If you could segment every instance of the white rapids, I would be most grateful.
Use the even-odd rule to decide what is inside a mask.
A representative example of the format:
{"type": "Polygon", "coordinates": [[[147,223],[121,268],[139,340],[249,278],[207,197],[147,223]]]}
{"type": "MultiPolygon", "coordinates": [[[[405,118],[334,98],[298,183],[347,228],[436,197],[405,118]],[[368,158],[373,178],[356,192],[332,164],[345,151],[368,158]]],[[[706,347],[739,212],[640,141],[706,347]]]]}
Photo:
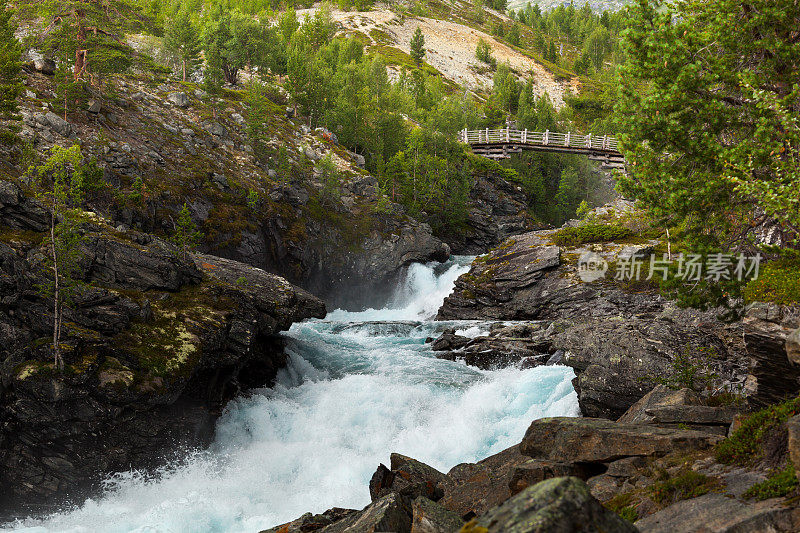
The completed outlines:
{"type": "Polygon", "coordinates": [[[577,397],[571,384],[573,369],[561,366],[483,371],[458,362],[437,359],[423,340],[446,327],[456,327],[469,336],[480,335],[489,325],[478,322],[435,322],[431,320],[459,275],[467,271],[471,258],[456,257],[444,265],[412,265],[389,306],[355,313],[335,309],[325,320],[297,323],[286,333],[289,362],[271,389],[263,389],[230,403],[217,425],[216,440],[209,450],[190,454],[183,460],[151,473],[128,471],[108,478],[103,494],[74,508],[44,517],[26,519],[7,525],[7,530],[32,532],[171,532],[256,532],[296,518],[306,512],[321,512],[333,506],[359,508],[369,504],[368,481],[380,462],[387,463],[391,451],[409,455],[445,472],[460,462],[476,461],[518,443],[532,420],[546,416],[578,416],[577,397]]]}

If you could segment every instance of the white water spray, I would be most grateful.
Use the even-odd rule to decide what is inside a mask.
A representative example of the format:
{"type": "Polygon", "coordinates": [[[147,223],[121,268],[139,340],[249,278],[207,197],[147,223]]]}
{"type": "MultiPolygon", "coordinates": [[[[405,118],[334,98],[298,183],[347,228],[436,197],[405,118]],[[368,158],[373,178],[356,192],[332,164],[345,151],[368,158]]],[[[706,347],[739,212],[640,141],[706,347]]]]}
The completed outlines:
{"type": "Polygon", "coordinates": [[[305,512],[321,512],[333,506],[360,508],[369,503],[368,480],[380,462],[387,463],[390,451],[412,456],[444,471],[459,463],[479,460],[519,442],[531,420],[545,416],[578,415],[577,398],[570,382],[574,372],[567,367],[541,367],[521,371],[515,368],[485,372],[457,362],[436,359],[423,339],[450,325],[475,336],[485,329],[478,323],[437,323],[428,321],[452,289],[455,279],[469,268],[463,258],[444,265],[413,265],[391,305],[356,313],[335,310],[324,320],[295,324],[287,334],[290,365],[280,372],[275,386],[231,403],[218,423],[216,441],[209,451],[200,452],[148,476],[131,471],[110,478],[104,495],[77,508],[40,519],[18,522],[12,529],[30,532],[255,532],[298,517],[305,512]]]}

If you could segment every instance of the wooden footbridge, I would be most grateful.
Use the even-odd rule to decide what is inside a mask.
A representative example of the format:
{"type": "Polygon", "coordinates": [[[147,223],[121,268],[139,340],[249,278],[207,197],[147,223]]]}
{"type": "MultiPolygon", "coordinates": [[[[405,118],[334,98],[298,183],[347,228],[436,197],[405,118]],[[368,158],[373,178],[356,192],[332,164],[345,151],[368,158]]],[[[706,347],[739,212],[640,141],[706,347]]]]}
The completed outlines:
{"type": "Polygon", "coordinates": [[[459,134],[459,141],[470,145],[473,152],[491,159],[500,159],[509,158],[512,154],[520,153],[524,150],[585,155],[591,160],[600,162],[602,168],[625,168],[625,159],[618,147],[617,141],[613,136],[583,135],[572,133],[538,132],[506,128],[502,129],[463,130],[459,134]]]}

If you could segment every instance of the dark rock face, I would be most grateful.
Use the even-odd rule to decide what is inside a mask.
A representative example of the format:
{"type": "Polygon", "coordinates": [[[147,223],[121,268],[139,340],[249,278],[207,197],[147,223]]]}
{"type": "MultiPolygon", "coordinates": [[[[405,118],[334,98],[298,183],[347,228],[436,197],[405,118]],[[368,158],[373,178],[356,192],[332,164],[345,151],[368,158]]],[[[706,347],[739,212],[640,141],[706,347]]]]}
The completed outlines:
{"type": "MultiPolygon", "coordinates": [[[[512,237],[486,255],[477,259],[469,272],[458,279],[453,292],[444,302],[438,313],[439,320],[462,319],[528,320],[585,317],[626,316],[662,311],[665,302],[653,290],[634,293],[626,292],[619,284],[609,280],[584,283],[577,274],[579,249],[567,253],[551,243],[549,237],[554,231],[538,231],[512,237]]],[[[601,254],[611,260],[631,247],[609,244],[601,254]]]]}
{"type": "Polygon", "coordinates": [[[744,339],[748,354],[754,362],[751,372],[753,390],[750,399],[754,406],[763,406],[780,401],[789,396],[796,395],[800,387],[800,361],[789,355],[795,353],[795,340],[800,323],[800,309],[760,303],[750,306],[743,320],[744,328],[744,339]]]}
{"type": "Polygon", "coordinates": [[[462,235],[442,236],[456,255],[472,255],[481,254],[498,245],[508,238],[532,230],[533,222],[527,215],[527,198],[520,186],[510,183],[498,176],[491,173],[477,178],[470,194],[470,206],[467,214],[466,233],[462,235]]]}
{"type": "Polygon", "coordinates": [[[1,189],[7,191],[0,212],[0,286],[3,295],[0,310],[0,477],[0,514],[12,508],[21,513],[45,510],[41,505],[63,503],[64,499],[81,497],[111,471],[157,466],[170,452],[179,453],[184,446],[203,446],[212,435],[214,419],[227,401],[245,388],[268,385],[286,360],[276,334],[305,317],[323,317],[326,311],[323,302],[274,275],[246,265],[210,256],[183,257],[170,245],[144,234],[117,231],[101,222],[86,223],[78,278],[85,282],[65,316],[62,346],[66,367],[62,373],[52,366],[52,301],[35,290],[50,274],[43,264],[41,207],[21,198],[18,189],[5,183],[1,189]]]}
{"type": "Polygon", "coordinates": [[[414,500],[412,507],[412,522],[411,533],[452,533],[459,530],[463,526],[463,522],[459,516],[431,500],[421,496],[414,500]]]}
{"type": "Polygon", "coordinates": [[[630,523],[611,511],[603,507],[590,493],[585,483],[579,479],[572,477],[561,477],[547,480],[528,488],[478,519],[473,529],[484,528],[490,532],[525,533],[634,533],[638,530],[630,523]]]}

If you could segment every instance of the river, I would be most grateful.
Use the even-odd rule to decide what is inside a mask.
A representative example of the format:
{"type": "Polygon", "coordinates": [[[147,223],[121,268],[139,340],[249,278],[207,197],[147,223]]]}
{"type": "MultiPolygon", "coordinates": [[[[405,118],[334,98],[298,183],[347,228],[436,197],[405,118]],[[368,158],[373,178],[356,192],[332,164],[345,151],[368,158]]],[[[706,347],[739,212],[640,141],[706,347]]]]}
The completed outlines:
{"type": "Polygon", "coordinates": [[[103,494],[74,508],[42,518],[19,521],[12,530],[31,532],[255,532],[295,518],[308,511],[319,513],[333,506],[359,508],[369,504],[368,481],[380,462],[387,464],[391,451],[411,456],[445,472],[459,463],[476,461],[518,443],[532,420],[546,416],[578,416],[577,397],[572,386],[573,370],[562,366],[483,371],[458,362],[437,359],[424,341],[447,327],[456,327],[462,334],[475,336],[488,329],[488,322],[435,322],[431,319],[459,275],[467,271],[471,258],[455,257],[444,265],[413,265],[388,306],[359,312],[332,311],[326,319],[297,323],[286,333],[289,362],[271,389],[261,389],[231,403],[218,422],[215,442],[208,450],[189,453],[187,457],[156,472],[122,472],[108,479],[103,494]]]}

